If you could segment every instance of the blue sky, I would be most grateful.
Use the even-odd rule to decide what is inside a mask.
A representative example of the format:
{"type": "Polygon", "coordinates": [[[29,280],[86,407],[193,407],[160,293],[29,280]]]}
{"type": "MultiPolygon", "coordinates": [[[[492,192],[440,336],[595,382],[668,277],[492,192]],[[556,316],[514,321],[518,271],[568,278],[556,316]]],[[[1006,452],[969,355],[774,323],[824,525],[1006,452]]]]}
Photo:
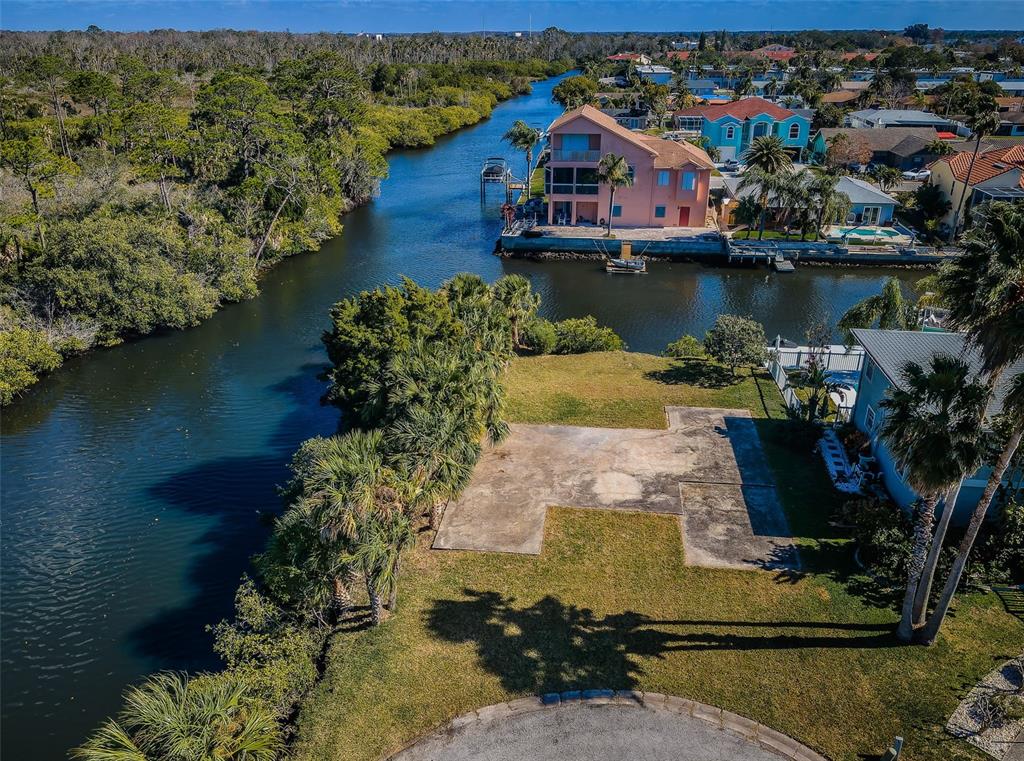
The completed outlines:
{"type": "Polygon", "coordinates": [[[576,31],[663,31],[713,29],[747,30],[884,28],[897,29],[918,21],[949,29],[1010,29],[1024,27],[1022,0],[717,0],[697,4],[679,0],[591,0],[495,0],[475,3],[469,0],[0,0],[0,29],[83,29],[92,23],[109,30],[133,31],[157,28],[198,29],[225,28],[271,30],[353,32],[465,31],[526,29],[532,19],[533,30],[554,26],[576,31]]]}

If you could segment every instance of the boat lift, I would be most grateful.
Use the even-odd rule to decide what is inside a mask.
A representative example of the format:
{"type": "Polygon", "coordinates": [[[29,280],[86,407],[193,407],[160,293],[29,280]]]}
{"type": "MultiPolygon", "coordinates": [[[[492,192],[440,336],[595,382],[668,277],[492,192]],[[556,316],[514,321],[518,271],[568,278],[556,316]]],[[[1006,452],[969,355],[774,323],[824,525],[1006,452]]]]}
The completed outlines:
{"type": "Polygon", "coordinates": [[[502,157],[489,157],[484,160],[480,173],[480,188],[481,202],[485,201],[486,197],[487,186],[492,184],[503,185],[505,190],[505,202],[509,204],[514,202],[514,194],[516,190],[522,191],[526,185],[517,181],[512,174],[507,161],[502,157]]]}

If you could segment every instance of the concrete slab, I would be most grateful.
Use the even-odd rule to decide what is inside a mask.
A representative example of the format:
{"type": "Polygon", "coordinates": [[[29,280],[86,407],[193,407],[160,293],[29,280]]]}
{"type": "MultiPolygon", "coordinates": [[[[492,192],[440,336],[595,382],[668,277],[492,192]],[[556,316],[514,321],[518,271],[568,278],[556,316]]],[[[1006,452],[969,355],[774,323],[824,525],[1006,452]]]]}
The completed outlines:
{"type": "Polygon", "coordinates": [[[513,425],[508,440],[484,453],[464,494],[446,510],[434,543],[434,548],[539,554],[542,547],[545,514],[550,505],[653,512],[680,515],[687,563],[713,567],[746,568],[796,568],[798,559],[754,423],[746,410],[668,407],[666,430],[597,428],[568,426],[513,425]]]}

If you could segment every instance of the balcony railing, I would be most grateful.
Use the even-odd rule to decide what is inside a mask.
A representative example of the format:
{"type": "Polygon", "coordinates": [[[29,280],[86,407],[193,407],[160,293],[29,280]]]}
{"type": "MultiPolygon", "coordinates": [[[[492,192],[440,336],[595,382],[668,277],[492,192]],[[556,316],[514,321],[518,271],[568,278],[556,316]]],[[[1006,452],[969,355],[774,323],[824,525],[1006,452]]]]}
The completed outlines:
{"type": "Polygon", "coordinates": [[[602,153],[598,150],[573,150],[553,149],[551,161],[566,162],[570,161],[577,162],[599,162],[602,153]]]}
{"type": "Polygon", "coordinates": [[[598,195],[600,185],[594,184],[567,184],[557,183],[555,184],[549,184],[546,189],[546,193],[554,195],[598,195]]]}

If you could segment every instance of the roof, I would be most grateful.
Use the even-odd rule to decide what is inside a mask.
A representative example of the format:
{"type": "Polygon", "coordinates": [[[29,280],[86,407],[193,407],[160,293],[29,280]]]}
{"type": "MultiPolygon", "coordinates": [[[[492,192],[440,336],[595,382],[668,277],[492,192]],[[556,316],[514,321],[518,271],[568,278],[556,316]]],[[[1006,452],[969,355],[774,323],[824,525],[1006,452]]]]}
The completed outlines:
{"type": "Polygon", "coordinates": [[[607,56],[607,60],[640,60],[646,57],[644,54],[631,52],[627,52],[623,53],[619,53],[607,56]]]}
{"type": "Polygon", "coordinates": [[[824,94],[820,100],[824,103],[846,103],[859,97],[859,93],[848,91],[840,90],[824,94]]]}
{"type": "MultiPolygon", "coordinates": [[[[852,204],[887,205],[895,205],[897,201],[867,182],[843,175],[838,181],[837,190],[848,195],[852,204]]],[[[758,194],[758,189],[751,187],[738,189],[742,177],[725,177],[722,182],[730,196],[737,199],[758,194]]],[[[769,199],[769,206],[774,200],[774,194],[769,199]]]]}
{"type": "Polygon", "coordinates": [[[675,116],[701,116],[710,121],[716,121],[726,116],[731,116],[738,119],[743,120],[762,114],[766,114],[777,119],[786,119],[795,115],[793,111],[783,108],[760,97],[750,97],[719,105],[704,105],[681,110],[675,112],[675,116]]]}
{"type": "Polygon", "coordinates": [[[839,179],[837,190],[847,195],[853,204],[895,205],[897,203],[895,199],[864,180],[848,176],[844,176],[839,179]]]}
{"type": "Polygon", "coordinates": [[[848,116],[852,118],[884,124],[897,124],[909,122],[922,122],[939,125],[950,124],[949,120],[929,112],[911,109],[867,109],[853,112],[848,116]]]}
{"type": "Polygon", "coordinates": [[[877,52],[858,51],[854,52],[847,52],[842,54],[841,60],[846,61],[851,61],[858,57],[862,57],[869,62],[874,60],[881,54],[877,52]]]}
{"type": "Polygon", "coordinates": [[[552,122],[548,129],[549,133],[555,129],[578,118],[588,119],[600,127],[624,139],[654,156],[654,167],[659,168],[674,168],[687,163],[711,169],[715,166],[704,150],[687,142],[679,143],[661,138],[634,132],[618,124],[612,117],[589,105],[585,105],[564,114],[552,122]]]}
{"type": "Polygon", "coordinates": [[[680,60],[685,60],[689,59],[690,55],[690,51],[680,50],[674,50],[672,51],[668,51],[667,56],[669,58],[674,58],[680,60]]]}
{"type": "Polygon", "coordinates": [[[641,65],[636,67],[637,72],[643,74],[669,74],[674,73],[672,69],[663,65],[656,65],[653,64],[649,65],[641,65]]]}
{"type": "Polygon", "coordinates": [[[840,90],[860,91],[868,89],[871,83],[870,81],[862,80],[843,80],[840,84],[840,90]]]}
{"type": "Polygon", "coordinates": [[[837,134],[845,134],[853,140],[861,141],[867,144],[872,151],[893,153],[900,156],[910,156],[923,151],[928,144],[936,139],[936,131],[930,127],[891,127],[884,129],[862,128],[823,128],[819,130],[826,142],[837,134]]]}
{"type": "Polygon", "coordinates": [[[657,153],[654,163],[655,168],[675,168],[688,163],[696,165],[710,170],[714,168],[714,164],[704,150],[686,141],[678,142],[647,135],[639,135],[640,139],[651,146],[657,153]]]}
{"type": "Polygon", "coordinates": [[[581,117],[589,120],[624,139],[636,146],[654,155],[656,151],[640,139],[639,135],[618,124],[614,118],[589,105],[585,105],[564,113],[550,124],[548,128],[549,133],[561,126],[581,117]]]}
{"type": "Polygon", "coordinates": [[[938,162],[948,163],[955,178],[972,186],[985,182],[1015,169],[1024,169],[1024,145],[1016,144],[1011,146],[979,153],[971,169],[973,151],[962,151],[950,156],[939,158],[938,162]]]}
{"type": "MultiPolygon", "coordinates": [[[[948,332],[933,332],[867,329],[853,329],[853,335],[889,381],[898,388],[904,388],[901,369],[909,362],[914,362],[926,368],[933,357],[944,354],[963,358],[969,365],[975,378],[981,373],[981,358],[975,347],[965,349],[964,334],[948,332]]],[[[1002,373],[987,410],[988,416],[997,415],[1002,409],[1002,404],[1014,376],[1024,371],[1024,358],[1002,373]]]]}

